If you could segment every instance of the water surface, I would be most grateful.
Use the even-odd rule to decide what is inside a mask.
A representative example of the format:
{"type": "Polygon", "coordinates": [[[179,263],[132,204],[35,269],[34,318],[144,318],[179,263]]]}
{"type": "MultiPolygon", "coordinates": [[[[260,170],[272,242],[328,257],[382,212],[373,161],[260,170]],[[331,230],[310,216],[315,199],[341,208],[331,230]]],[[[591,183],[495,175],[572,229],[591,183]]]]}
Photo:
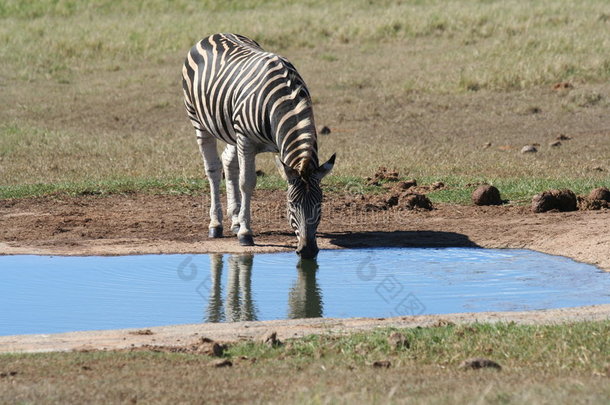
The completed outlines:
{"type": "Polygon", "coordinates": [[[524,250],[503,250],[468,248],[389,248],[321,251],[316,262],[300,262],[294,253],[227,255],[150,255],[103,257],[71,257],[26,255],[0,256],[0,335],[67,332],[65,331],[147,327],[174,324],[282,319],[315,317],[371,317],[468,312],[533,310],[610,303],[610,275],[594,267],[565,258],[524,250]]]}

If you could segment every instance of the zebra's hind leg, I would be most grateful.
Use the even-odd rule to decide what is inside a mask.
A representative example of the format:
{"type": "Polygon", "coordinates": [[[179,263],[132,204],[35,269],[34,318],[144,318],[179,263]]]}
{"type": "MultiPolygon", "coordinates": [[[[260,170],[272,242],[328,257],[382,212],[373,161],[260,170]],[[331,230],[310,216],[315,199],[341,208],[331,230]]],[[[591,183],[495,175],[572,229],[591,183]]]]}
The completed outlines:
{"type": "Polygon", "coordinates": [[[255,163],[256,149],[254,145],[244,136],[239,136],[237,145],[239,166],[239,187],[241,195],[241,205],[239,213],[239,218],[240,228],[237,234],[240,245],[245,246],[250,246],[254,245],[252,231],[250,227],[251,215],[251,199],[256,183],[255,163]]]}
{"type": "Polygon", "coordinates": [[[210,134],[200,130],[196,130],[197,140],[204,162],[206,174],[210,184],[210,201],[211,199],[210,212],[209,237],[216,238],[222,237],[223,230],[222,223],[222,208],[220,198],[220,186],[222,165],[216,147],[216,139],[210,134]]]}
{"type": "Polygon", "coordinates": [[[227,215],[231,217],[231,229],[234,234],[236,234],[240,231],[239,214],[241,205],[241,201],[239,185],[239,165],[236,145],[227,145],[222,155],[222,160],[225,176],[227,196],[227,215]]]}

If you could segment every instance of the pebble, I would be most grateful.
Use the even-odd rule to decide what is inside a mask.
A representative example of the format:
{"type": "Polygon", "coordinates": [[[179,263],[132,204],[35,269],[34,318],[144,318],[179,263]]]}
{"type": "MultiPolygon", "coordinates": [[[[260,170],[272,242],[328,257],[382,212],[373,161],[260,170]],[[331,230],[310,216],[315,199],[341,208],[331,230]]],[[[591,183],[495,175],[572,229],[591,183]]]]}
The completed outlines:
{"type": "Polygon", "coordinates": [[[524,154],[527,153],[534,153],[538,152],[537,148],[535,146],[531,145],[526,145],[521,149],[520,153],[524,154]]]}

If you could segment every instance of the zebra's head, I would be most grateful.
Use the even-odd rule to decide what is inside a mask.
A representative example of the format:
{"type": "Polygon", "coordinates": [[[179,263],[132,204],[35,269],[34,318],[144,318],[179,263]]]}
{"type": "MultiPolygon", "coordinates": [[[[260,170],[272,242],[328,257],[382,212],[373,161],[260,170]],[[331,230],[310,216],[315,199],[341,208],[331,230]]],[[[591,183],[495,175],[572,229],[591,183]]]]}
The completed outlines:
{"type": "Polygon", "coordinates": [[[315,258],[319,250],[317,246],[316,237],[317,228],[321,219],[322,193],[320,182],[333,168],[335,160],[334,154],[327,162],[318,167],[312,167],[308,165],[301,171],[291,168],[276,157],[276,164],[282,176],[288,183],[287,197],[289,222],[297,237],[298,244],[296,253],[306,260],[315,258]]]}

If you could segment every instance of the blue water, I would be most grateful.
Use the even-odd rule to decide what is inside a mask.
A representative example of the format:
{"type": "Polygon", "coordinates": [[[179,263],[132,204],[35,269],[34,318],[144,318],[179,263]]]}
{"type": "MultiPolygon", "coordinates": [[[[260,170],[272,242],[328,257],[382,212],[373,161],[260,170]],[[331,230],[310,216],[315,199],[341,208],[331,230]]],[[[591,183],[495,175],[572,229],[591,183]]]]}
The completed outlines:
{"type": "Polygon", "coordinates": [[[300,262],[294,253],[243,255],[153,255],[100,257],[0,256],[0,335],[64,332],[68,331],[147,327],[174,324],[319,317],[380,317],[467,312],[531,310],[610,303],[610,274],[591,266],[560,257],[524,250],[502,250],[467,248],[393,248],[321,251],[316,262],[300,262]]]}

